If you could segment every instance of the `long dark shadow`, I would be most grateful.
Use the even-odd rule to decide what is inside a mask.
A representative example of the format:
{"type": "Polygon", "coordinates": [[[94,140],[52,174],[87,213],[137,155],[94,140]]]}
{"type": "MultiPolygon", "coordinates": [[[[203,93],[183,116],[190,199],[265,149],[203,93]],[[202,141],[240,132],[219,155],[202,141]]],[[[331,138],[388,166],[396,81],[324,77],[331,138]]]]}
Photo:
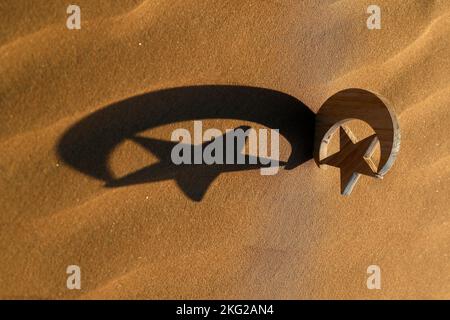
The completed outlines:
{"type": "Polygon", "coordinates": [[[117,187],[139,183],[149,183],[167,178],[174,178],[182,190],[192,199],[197,201],[201,200],[212,180],[221,172],[240,170],[250,170],[262,167],[253,165],[220,165],[195,167],[195,176],[191,169],[175,171],[173,165],[169,163],[170,149],[161,141],[139,138],[136,134],[145,130],[170,123],[189,120],[212,119],[234,119],[254,122],[279,131],[290,143],[292,151],[284,169],[292,169],[311,159],[313,155],[314,125],[315,115],[309,108],[296,98],[274,90],[252,87],[224,85],[207,85],[203,86],[181,87],[151,92],[115,103],[95,112],[76,123],[66,131],[58,142],[57,153],[64,162],[77,170],[94,178],[105,181],[105,187],[117,187]],[[150,151],[169,153],[160,156],[164,161],[155,167],[146,168],[121,180],[116,180],[108,167],[108,159],[115,146],[128,138],[147,146],[150,151]]]}

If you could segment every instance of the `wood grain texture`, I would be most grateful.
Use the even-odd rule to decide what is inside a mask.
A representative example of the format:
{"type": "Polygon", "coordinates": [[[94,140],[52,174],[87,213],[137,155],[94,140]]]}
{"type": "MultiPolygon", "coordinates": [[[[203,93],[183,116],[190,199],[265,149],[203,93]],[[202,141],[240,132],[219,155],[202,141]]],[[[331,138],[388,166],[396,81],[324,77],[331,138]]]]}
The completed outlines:
{"type": "Polygon", "coordinates": [[[358,142],[350,130],[344,126],[340,126],[340,151],[322,160],[321,164],[329,165],[340,168],[341,188],[341,194],[348,195],[351,193],[361,174],[373,177],[381,177],[376,174],[376,166],[370,157],[372,156],[378,141],[376,135],[372,135],[358,142]]]}
{"type": "MultiPolygon", "coordinates": [[[[382,9],[383,29],[367,30],[367,1],[265,1],[169,0],[75,1],[82,9],[82,30],[68,31],[65,24],[67,1],[1,0],[0,9],[2,23],[0,58],[0,298],[73,299],[450,299],[450,217],[448,213],[450,186],[450,111],[449,7],[447,1],[376,1],[382,9]],[[204,127],[225,130],[243,125],[280,129],[280,160],[289,161],[292,169],[283,169],[275,176],[261,176],[258,169],[220,174],[212,183],[201,201],[192,201],[172,179],[117,188],[106,188],[104,179],[119,177],[159,161],[157,154],[148,152],[141,138],[170,141],[171,133],[178,128],[192,129],[194,119],[203,119],[204,127]],[[334,93],[349,87],[369,88],[389,98],[401,123],[402,149],[393,168],[382,182],[363,176],[350,197],[342,197],[338,190],[338,170],[320,170],[312,159],[315,117],[324,101],[334,93]],[[81,290],[66,289],[66,267],[73,264],[81,266],[81,290]],[[381,266],[382,290],[367,290],[367,266],[374,264],[381,266]],[[58,146],[66,133],[81,123],[67,141],[66,157],[60,157],[58,146]],[[209,85],[240,85],[263,89],[215,88],[209,85]],[[62,160],[71,157],[76,167],[62,160]]],[[[205,176],[193,175],[192,188],[204,182],[205,176]]]]}
{"type": "Polygon", "coordinates": [[[314,150],[314,156],[316,163],[320,166],[325,164],[341,168],[341,193],[346,195],[350,194],[360,174],[381,178],[388,172],[394,162],[400,147],[400,129],[395,115],[386,99],[366,90],[351,88],[339,92],[330,97],[322,106],[317,114],[316,119],[314,150]],[[356,119],[364,121],[375,131],[374,135],[358,142],[349,129],[344,126],[345,123],[356,119]],[[328,155],[328,146],[333,136],[340,127],[340,151],[332,156],[328,155]],[[370,159],[377,142],[379,142],[381,154],[378,170],[370,159]]]}

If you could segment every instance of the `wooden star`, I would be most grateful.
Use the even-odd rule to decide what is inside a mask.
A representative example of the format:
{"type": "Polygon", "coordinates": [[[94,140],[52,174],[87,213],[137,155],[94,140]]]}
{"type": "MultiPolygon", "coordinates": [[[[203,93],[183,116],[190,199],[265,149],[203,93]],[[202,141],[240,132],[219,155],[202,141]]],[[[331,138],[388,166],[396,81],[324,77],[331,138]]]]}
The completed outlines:
{"type": "Polygon", "coordinates": [[[377,167],[371,158],[375,150],[378,140],[376,133],[362,140],[357,142],[355,137],[351,131],[346,126],[341,126],[339,131],[340,135],[340,150],[336,153],[322,160],[321,163],[339,168],[340,170],[341,190],[341,194],[348,195],[351,193],[361,174],[382,179],[383,178],[376,173],[377,167]]]}

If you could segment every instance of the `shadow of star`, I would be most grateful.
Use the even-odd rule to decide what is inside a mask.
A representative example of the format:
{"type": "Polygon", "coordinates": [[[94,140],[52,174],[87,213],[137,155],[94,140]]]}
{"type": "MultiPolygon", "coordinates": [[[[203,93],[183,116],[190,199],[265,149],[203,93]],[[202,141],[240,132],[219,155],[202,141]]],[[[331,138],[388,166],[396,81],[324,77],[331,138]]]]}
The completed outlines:
{"type": "MultiPolygon", "coordinates": [[[[206,164],[202,162],[202,164],[174,164],[171,158],[172,149],[179,143],[137,136],[130,139],[139,144],[158,158],[158,162],[116,179],[108,181],[104,186],[112,188],[168,180],[174,180],[182,191],[191,199],[195,201],[201,201],[212,182],[222,173],[252,170],[269,167],[271,159],[244,155],[245,160],[245,164],[206,164]]],[[[191,150],[192,155],[197,151],[202,151],[207,146],[218,139],[222,139],[224,150],[223,154],[225,158],[225,154],[226,137],[230,132],[211,140],[200,145],[188,145],[191,150]]],[[[247,137],[240,143],[238,138],[233,145],[235,148],[234,155],[243,151],[247,137]]],[[[282,166],[286,165],[286,162],[280,161],[278,165],[282,166]]],[[[246,130],[250,127],[239,127],[238,129],[246,130]]]]}
{"type": "Polygon", "coordinates": [[[341,194],[348,195],[351,193],[361,174],[382,179],[376,172],[377,168],[371,158],[375,150],[378,140],[376,133],[360,141],[356,142],[356,139],[351,131],[346,126],[340,126],[340,150],[336,153],[322,160],[320,164],[324,164],[339,168],[340,170],[341,190],[341,194]]]}

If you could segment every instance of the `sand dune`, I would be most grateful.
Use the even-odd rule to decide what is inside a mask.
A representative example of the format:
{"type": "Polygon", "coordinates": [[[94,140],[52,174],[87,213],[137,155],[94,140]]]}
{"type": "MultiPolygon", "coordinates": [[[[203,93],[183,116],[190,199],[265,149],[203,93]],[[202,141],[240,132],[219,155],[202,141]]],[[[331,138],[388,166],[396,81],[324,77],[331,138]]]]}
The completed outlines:
{"type": "MultiPolygon", "coordinates": [[[[0,19],[7,22],[0,35],[0,213],[0,298],[445,298],[450,298],[449,132],[450,72],[450,10],[446,1],[377,1],[382,10],[382,30],[369,31],[365,26],[367,1],[190,1],[182,0],[109,2],[80,0],[82,29],[70,32],[65,25],[67,2],[58,1],[1,1],[0,19]],[[62,159],[57,147],[69,129],[100,110],[107,109],[128,99],[162,90],[202,85],[236,85],[270,89],[297,98],[315,113],[330,95],[348,86],[377,91],[392,102],[402,130],[401,148],[397,161],[382,182],[363,177],[349,198],[339,195],[339,170],[319,170],[312,160],[268,178],[250,170],[219,175],[200,202],[190,200],[172,180],[108,189],[103,181],[81,172],[62,159]],[[66,267],[72,263],[82,266],[82,291],[66,289],[66,267]],[[382,290],[366,290],[367,265],[379,264],[383,271],[382,290]]],[[[155,162],[156,158],[128,140],[115,148],[108,163],[115,174],[122,174],[155,162]]],[[[168,141],[173,130],[182,125],[191,127],[192,121],[156,125],[141,134],[168,141]]],[[[247,124],[263,126],[244,119],[217,118],[204,123],[224,129],[247,124]]],[[[285,137],[281,140],[281,158],[286,161],[293,147],[285,137]]],[[[82,160],[93,154],[78,154],[82,160]]],[[[287,111],[278,117],[293,115],[287,111]]]]}

